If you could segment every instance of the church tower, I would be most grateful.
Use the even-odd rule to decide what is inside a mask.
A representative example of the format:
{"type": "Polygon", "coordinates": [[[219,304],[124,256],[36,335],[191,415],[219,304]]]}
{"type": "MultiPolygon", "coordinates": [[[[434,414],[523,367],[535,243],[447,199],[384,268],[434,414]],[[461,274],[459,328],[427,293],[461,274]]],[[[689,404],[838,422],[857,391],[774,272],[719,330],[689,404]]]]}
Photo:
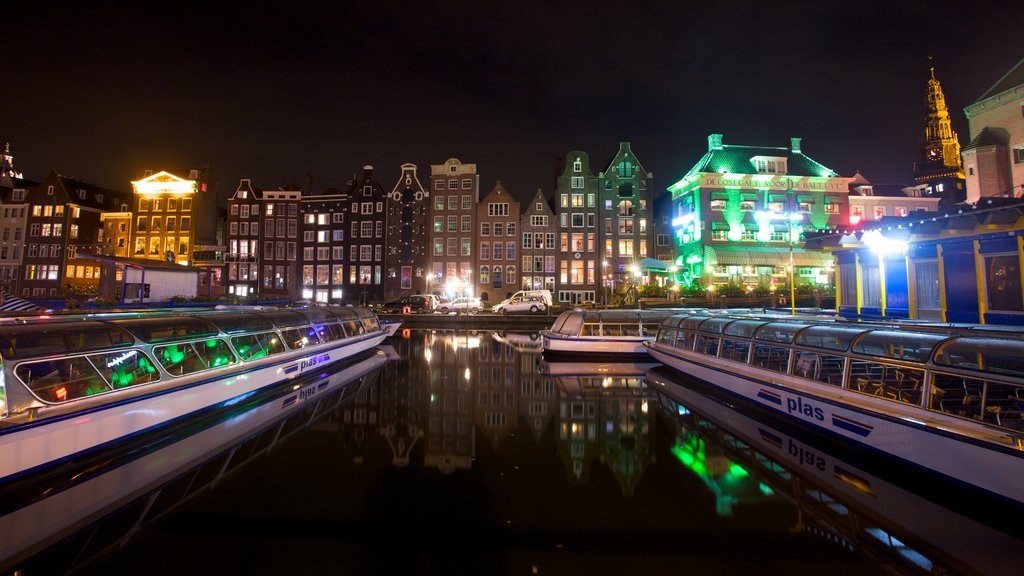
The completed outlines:
{"type": "Polygon", "coordinates": [[[924,194],[940,196],[945,204],[952,204],[963,201],[965,197],[965,178],[957,133],[952,130],[949,113],[940,82],[935,77],[934,66],[930,66],[930,78],[927,83],[924,136],[918,159],[914,167],[914,178],[916,183],[923,188],[924,194]]]}
{"type": "Polygon", "coordinates": [[[22,174],[14,170],[13,161],[13,157],[10,152],[10,143],[5,143],[2,154],[0,154],[0,177],[18,178],[19,179],[23,178],[22,174]]]}

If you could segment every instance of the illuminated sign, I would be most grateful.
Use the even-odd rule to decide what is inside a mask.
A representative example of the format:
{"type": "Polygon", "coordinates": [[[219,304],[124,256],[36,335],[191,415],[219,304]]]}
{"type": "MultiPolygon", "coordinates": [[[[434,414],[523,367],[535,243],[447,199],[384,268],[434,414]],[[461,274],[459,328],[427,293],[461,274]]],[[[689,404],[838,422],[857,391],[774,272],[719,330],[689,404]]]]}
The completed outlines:
{"type": "Polygon", "coordinates": [[[113,368],[119,365],[128,359],[133,357],[137,354],[137,350],[130,350],[108,361],[106,365],[107,368],[113,368]]]}
{"type": "Polygon", "coordinates": [[[138,181],[131,181],[136,194],[192,194],[196,193],[197,186],[195,180],[187,180],[173,175],[165,171],[162,171],[138,181]]]}

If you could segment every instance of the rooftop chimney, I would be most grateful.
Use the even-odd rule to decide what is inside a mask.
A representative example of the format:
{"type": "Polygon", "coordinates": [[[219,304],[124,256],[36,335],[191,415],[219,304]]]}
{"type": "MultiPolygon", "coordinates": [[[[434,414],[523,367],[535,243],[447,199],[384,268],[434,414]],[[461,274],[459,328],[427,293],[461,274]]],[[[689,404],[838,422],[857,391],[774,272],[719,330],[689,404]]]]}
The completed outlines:
{"type": "Polygon", "coordinates": [[[712,134],[708,136],[708,146],[709,151],[718,150],[723,149],[723,134],[712,134]]]}
{"type": "Polygon", "coordinates": [[[792,153],[796,154],[801,152],[801,138],[793,137],[789,140],[791,140],[791,144],[790,148],[792,153]]]}

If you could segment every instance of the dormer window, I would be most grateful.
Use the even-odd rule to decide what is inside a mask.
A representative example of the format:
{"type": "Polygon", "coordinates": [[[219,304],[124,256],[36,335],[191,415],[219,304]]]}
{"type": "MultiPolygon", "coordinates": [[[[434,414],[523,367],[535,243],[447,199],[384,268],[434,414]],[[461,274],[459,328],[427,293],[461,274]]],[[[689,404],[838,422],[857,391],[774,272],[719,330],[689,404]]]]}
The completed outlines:
{"type": "Polygon", "coordinates": [[[763,174],[786,174],[786,158],[778,157],[772,157],[756,156],[750,159],[757,172],[763,174]]]}
{"type": "Polygon", "coordinates": [[[78,189],[77,192],[79,198],[83,200],[86,198],[86,191],[83,189],[78,189]]]}
{"type": "Polygon", "coordinates": [[[581,159],[578,158],[574,160],[573,165],[573,171],[577,173],[581,172],[582,170],[582,164],[581,159]]]}

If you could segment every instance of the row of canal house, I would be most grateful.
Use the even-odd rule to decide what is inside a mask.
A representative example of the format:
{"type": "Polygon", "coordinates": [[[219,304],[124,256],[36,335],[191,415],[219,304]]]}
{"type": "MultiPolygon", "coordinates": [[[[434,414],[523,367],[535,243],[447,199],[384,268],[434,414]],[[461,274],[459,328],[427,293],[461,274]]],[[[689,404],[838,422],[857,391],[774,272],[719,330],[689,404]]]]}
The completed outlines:
{"type": "Polygon", "coordinates": [[[316,194],[297,190],[262,191],[244,179],[228,201],[225,254],[226,290],[230,296],[360,303],[386,301],[417,292],[476,296],[494,302],[520,289],[549,289],[559,302],[572,303],[597,299],[602,290],[634,276],[639,261],[655,256],[652,175],[641,167],[627,142],[622,142],[606,170],[594,173],[586,153],[574,150],[565,156],[553,198],[538,190],[526,204],[519,202],[500,181],[483,196],[476,165],[454,158],[430,167],[429,181],[420,182],[415,164],[403,164],[396,184],[386,187],[375,179],[373,166],[364,166],[362,177],[354,176],[343,189],[331,189],[316,194]]]}

